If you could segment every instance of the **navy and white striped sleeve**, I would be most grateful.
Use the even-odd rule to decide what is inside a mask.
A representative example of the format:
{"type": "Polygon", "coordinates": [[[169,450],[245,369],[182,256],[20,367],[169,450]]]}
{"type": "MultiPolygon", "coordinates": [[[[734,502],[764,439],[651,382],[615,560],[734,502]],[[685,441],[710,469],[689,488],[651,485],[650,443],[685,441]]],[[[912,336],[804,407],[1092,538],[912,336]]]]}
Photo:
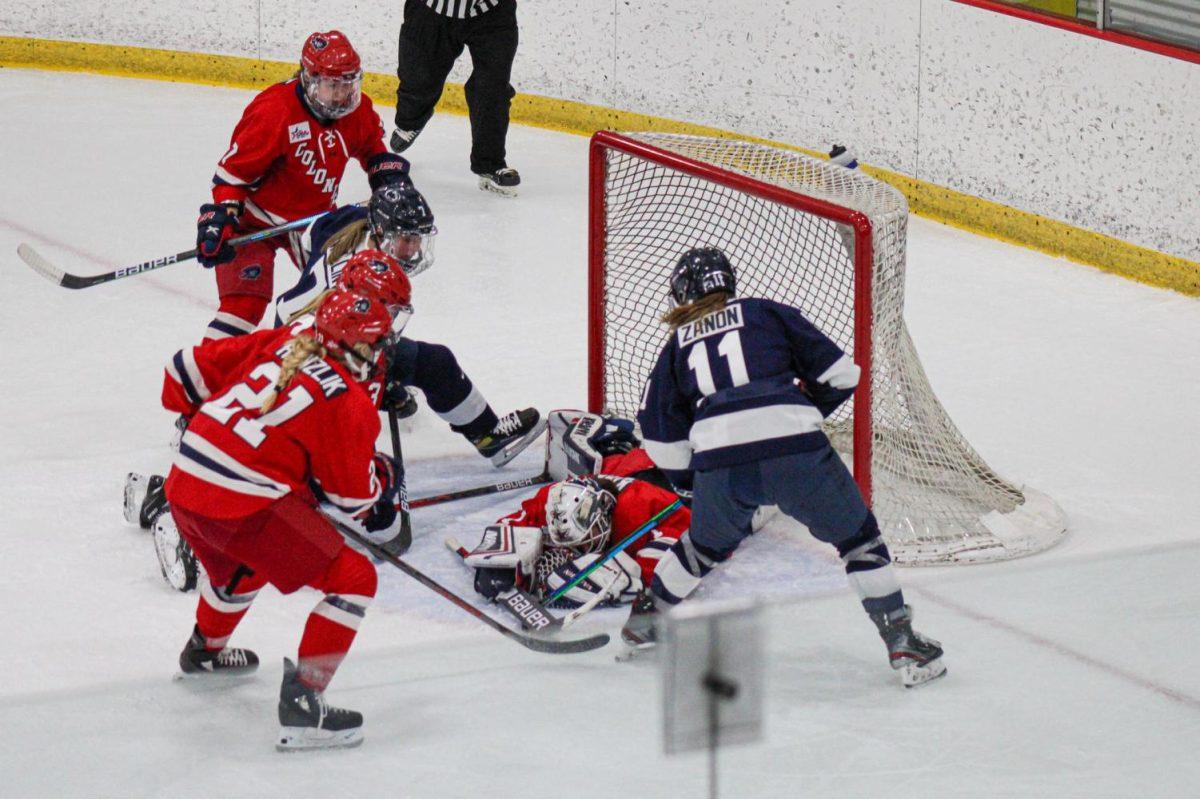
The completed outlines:
{"type": "Polygon", "coordinates": [[[860,368],[842,349],[815,326],[797,309],[779,305],[781,319],[792,353],[794,363],[798,374],[804,382],[809,397],[826,418],[843,403],[852,396],[860,378],[860,368]]]}
{"type": "Polygon", "coordinates": [[[689,436],[693,420],[691,404],[681,390],[675,376],[674,364],[677,345],[673,335],[660,355],[644,389],[642,406],[638,413],[638,421],[642,431],[644,448],[653,461],[677,486],[689,479],[693,448],[689,436]]]}

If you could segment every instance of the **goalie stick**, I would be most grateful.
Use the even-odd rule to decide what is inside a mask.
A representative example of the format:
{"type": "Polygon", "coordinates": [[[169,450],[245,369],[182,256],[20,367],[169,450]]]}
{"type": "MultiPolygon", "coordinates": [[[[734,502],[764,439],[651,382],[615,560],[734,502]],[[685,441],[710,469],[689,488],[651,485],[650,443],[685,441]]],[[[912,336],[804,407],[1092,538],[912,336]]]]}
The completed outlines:
{"type": "MultiPolygon", "coordinates": [[[[196,248],[171,255],[164,256],[102,274],[86,276],[77,275],[66,272],[49,261],[28,244],[22,243],[17,246],[17,254],[33,270],[55,284],[71,289],[81,289],[143,273],[195,258],[199,252],[196,248]]],[[[239,245],[265,239],[306,226],[325,214],[321,213],[298,219],[288,223],[231,239],[226,243],[235,247],[239,245]]]]}
{"type": "Polygon", "coordinates": [[[409,501],[409,508],[414,509],[459,500],[520,489],[552,482],[552,477],[545,471],[539,475],[488,485],[414,499],[409,501]]]}
{"type": "Polygon", "coordinates": [[[510,639],[533,651],[550,654],[566,654],[586,652],[606,645],[611,638],[606,634],[602,633],[578,639],[557,640],[526,635],[498,622],[475,606],[397,557],[385,551],[356,530],[335,518],[327,517],[332,524],[344,535],[364,548],[378,559],[385,560],[411,577],[510,639]]]}

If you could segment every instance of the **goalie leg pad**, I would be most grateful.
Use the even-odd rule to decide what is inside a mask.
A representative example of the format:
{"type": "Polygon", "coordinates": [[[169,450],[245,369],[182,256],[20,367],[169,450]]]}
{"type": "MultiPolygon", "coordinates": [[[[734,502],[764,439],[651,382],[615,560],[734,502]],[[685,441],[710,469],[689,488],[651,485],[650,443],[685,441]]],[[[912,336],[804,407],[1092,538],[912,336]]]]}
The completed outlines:
{"type": "MultiPolygon", "coordinates": [[[[635,559],[621,551],[613,558],[595,570],[585,579],[562,595],[558,601],[564,607],[576,607],[585,604],[598,595],[603,594],[602,604],[613,605],[630,602],[643,587],[640,568],[635,559]]],[[[578,557],[555,570],[547,579],[547,593],[553,593],[573,579],[603,555],[597,553],[589,553],[578,557]]]]}

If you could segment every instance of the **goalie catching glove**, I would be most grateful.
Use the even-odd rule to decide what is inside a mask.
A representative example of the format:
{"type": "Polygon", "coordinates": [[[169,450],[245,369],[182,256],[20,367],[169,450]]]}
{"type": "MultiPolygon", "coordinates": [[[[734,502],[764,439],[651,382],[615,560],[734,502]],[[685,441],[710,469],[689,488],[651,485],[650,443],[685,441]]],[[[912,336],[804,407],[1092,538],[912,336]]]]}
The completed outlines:
{"type": "MultiPolygon", "coordinates": [[[[601,605],[616,605],[630,602],[643,587],[641,570],[635,559],[622,551],[613,558],[598,568],[577,585],[573,587],[555,602],[555,606],[576,607],[583,605],[600,593],[605,597],[599,601],[601,605]]],[[[570,581],[603,555],[597,553],[587,553],[561,566],[548,577],[546,589],[549,595],[570,581]]]]}
{"type": "Polygon", "coordinates": [[[542,551],[542,530],[536,527],[516,527],[506,524],[486,526],[480,544],[464,557],[465,564],[476,569],[475,590],[488,599],[495,599],[499,594],[516,586],[524,587],[530,584],[535,565],[542,551]]]}

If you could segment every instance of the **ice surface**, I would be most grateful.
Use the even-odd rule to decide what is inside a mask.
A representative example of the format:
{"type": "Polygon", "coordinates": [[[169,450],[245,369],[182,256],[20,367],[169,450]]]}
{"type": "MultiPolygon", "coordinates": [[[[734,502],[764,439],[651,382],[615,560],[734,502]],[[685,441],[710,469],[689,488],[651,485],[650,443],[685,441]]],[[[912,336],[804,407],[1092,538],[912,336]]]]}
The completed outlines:
{"type": "MultiPolygon", "coordinates": [[[[703,756],[661,756],[654,662],[613,663],[613,648],[578,656],[542,656],[514,646],[399,572],[383,570],[379,597],[328,695],[366,715],[366,744],[351,752],[280,756],[271,747],[281,657],[291,656],[314,594],[264,591],[236,635],[265,661],[257,679],[220,691],[171,682],[176,657],[190,629],[195,596],[173,593],[159,578],[149,535],[123,523],[119,495],[126,470],[163,471],[171,418],[157,406],[162,363],[173,350],[200,337],[216,304],[211,275],[192,263],[78,292],[53,287],[15,259],[16,244],[26,240],[73,272],[97,273],[191,246],[195,213],[248,91],[5,69],[0,74],[5,173],[0,193],[0,268],[6,301],[0,324],[0,675],[0,797],[285,796],[475,797],[479,796],[700,797],[707,791],[703,756]]],[[[937,683],[908,693],[899,687],[830,550],[777,523],[750,541],[701,591],[709,599],[754,592],[770,598],[767,738],[720,756],[723,796],[1191,797],[1200,785],[1200,623],[1196,392],[1200,379],[1200,302],[914,218],[911,224],[907,320],[935,390],[965,434],[993,466],[1052,495],[1067,511],[1072,531],[1060,546],[1035,558],[997,565],[901,572],[920,628],[946,644],[949,675],[937,683]]],[[[416,279],[412,336],[449,344],[499,412],[530,404],[546,410],[585,402],[585,139],[515,126],[509,135],[510,162],[523,172],[522,196],[514,202],[478,191],[468,168],[467,120],[440,114],[412,150],[414,177],[434,207],[441,233],[436,267],[416,279]]],[[[405,431],[413,496],[538,472],[536,452],[496,472],[426,410],[405,431]]],[[[419,510],[410,562],[467,596],[470,577],[441,543],[448,534],[466,541],[523,496],[519,492],[419,510]]],[[[607,609],[582,620],[580,629],[615,631],[624,614],[607,609]]],[[[365,198],[365,179],[352,166],[341,199],[365,198]]]]}

